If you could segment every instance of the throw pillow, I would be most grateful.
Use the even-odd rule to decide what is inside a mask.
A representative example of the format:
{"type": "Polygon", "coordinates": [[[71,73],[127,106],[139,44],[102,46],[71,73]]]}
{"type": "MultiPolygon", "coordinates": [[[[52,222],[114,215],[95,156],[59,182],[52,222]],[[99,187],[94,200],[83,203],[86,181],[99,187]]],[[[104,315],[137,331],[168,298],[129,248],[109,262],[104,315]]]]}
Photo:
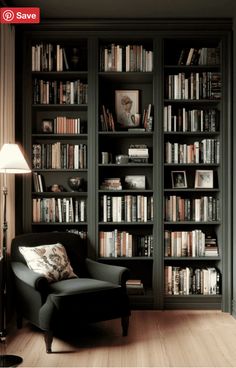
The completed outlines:
{"type": "Polygon", "coordinates": [[[47,278],[49,282],[53,282],[65,279],[76,278],[77,276],[73,271],[65,249],[63,245],[59,243],[56,244],[44,245],[32,247],[25,247],[23,246],[19,247],[19,251],[21,252],[24,257],[29,268],[35,272],[42,274],[47,278]]]}

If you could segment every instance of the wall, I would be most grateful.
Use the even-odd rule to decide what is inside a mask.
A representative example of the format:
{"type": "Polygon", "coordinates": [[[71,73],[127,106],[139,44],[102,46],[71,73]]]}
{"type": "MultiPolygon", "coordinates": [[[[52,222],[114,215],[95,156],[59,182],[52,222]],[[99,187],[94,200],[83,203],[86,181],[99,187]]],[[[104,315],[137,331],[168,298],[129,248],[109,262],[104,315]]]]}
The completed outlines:
{"type": "MultiPolygon", "coordinates": [[[[236,318],[236,230],[235,232],[236,226],[236,195],[234,195],[233,198],[233,257],[232,261],[233,279],[233,290],[232,313],[235,318],[236,318]]],[[[233,84],[233,123],[232,121],[233,127],[233,142],[236,142],[236,121],[235,117],[236,113],[236,93],[235,95],[236,87],[236,79],[234,61],[233,64],[233,77],[234,75],[233,84]]],[[[234,143],[233,146],[233,186],[234,192],[235,194],[236,182],[236,146],[234,143]]],[[[234,36],[233,41],[233,61],[236,60],[236,40],[234,36]]],[[[235,35],[236,27],[236,9],[235,11],[233,28],[233,32],[235,35]]]]}

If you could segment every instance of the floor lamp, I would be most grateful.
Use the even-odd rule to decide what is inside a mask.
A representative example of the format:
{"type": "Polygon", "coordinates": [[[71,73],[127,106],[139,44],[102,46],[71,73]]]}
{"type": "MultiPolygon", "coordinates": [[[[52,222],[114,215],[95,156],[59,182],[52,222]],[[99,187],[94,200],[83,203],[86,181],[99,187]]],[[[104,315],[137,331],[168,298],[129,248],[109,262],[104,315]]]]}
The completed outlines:
{"type": "MultiPolygon", "coordinates": [[[[23,174],[28,173],[31,171],[18,145],[16,144],[4,144],[0,151],[0,173],[3,173],[3,233],[2,244],[0,244],[0,265],[1,269],[0,280],[0,302],[1,306],[0,323],[0,342],[4,344],[6,343],[6,337],[7,333],[6,328],[6,294],[7,272],[7,232],[8,226],[7,221],[6,210],[7,192],[8,194],[6,179],[7,174],[23,174]]],[[[15,355],[0,355],[0,367],[14,367],[20,364],[24,360],[20,357],[15,355]]]]}

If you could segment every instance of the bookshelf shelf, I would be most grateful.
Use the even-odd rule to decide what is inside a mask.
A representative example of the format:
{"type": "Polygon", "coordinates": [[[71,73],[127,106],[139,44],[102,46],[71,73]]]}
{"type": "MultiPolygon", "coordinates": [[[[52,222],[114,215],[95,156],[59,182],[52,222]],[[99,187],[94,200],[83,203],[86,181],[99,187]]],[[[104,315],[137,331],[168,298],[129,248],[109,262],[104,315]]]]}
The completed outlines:
{"type": "Polygon", "coordinates": [[[45,226],[49,226],[47,227],[53,226],[57,226],[57,227],[65,225],[68,226],[86,226],[88,225],[87,222],[49,222],[51,223],[44,222],[36,223],[34,222],[33,221],[32,226],[38,226],[36,227],[45,226]]]}
{"type": "Polygon", "coordinates": [[[73,173],[82,172],[86,172],[89,170],[87,169],[34,169],[31,171],[36,172],[56,172],[54,173],[59,172],[75,172],[73,173]]]}
{"type": "Polygon", "coordinates": [[[173,166],[176,167],[186,167],[184,166],[193,167],[207,167],[211,166],[213,167],[217,167],[220,165],[216,163],[164,163],[164,166],[169,167],[173,166]]]}
{"type": "Polygon", "coordinates": [[[48,110],[76,110],[77,112],[78,108],[80,110],[87,110],[88,106],[87,104],[68,104],[62,103],[64,104],[33,104],[32,107],[33,109],[48,110]]]}
{"type": "Polygon", "coordinates": [[[32,192],[32,194],[35,198],[35,196],[44,197],[72,197],[87,196],[87,192],[32,192]]]}
{"type": "Polygon", "coordinates": [[[180,70],[199,71],[214,70],[220,70],[220,65],[216,64],[217,65],[167,65],[163,66],[168,70],[168,69],[173,70],[173,69],[180,70]]]}
{"type": "Polygon", "coordinates": [[[164,225],[193,225],[197,226],[202,225],[208,225],[206,226],[213,225],[219,225],[222,223],[219,221],[174,221],[164,221],[164,225]]]}
{"type": "Polygon", "coordinates": [[[208,137],[213,136],[217,136],[221,133],[218,131],[214,132],[210,131],[212,132],[205,131],[201,132],[193,132],[187,131],[189,132],[183,131],[185,132],[178,132],[174,131],[172,132],[164,132],[164,135],[167,136],[198,136],[202,137],[206,136],[208,137]]]}
{"type": "Polygon", "coordinates": [[[113,261],[117,260],[118,261],[125,261],[123,262],[132,261],[153,261],[153,257],[147,256],[140,256],[134,257],[134,256],[132,257],[103,257],[97,258],[101,261],[107,261],[111,260],[113,261]]]}
{"type": "Polygon", "coordinates": [[[138,83],[146,83],[150,82],[151,84],[153,77],[153,73],[151,72],[99,72],[98,74],[100,78],[105,79],[103,80],[118,82],[122,80],[126,82],[132,83],[136,84],[138,79],[138,83]]]}
{"type": "Polygon", "coordinates": [[[202,257],[197,256],[195,257],[164,257],[164,260],[167,261],[185,261],[189,262],[196,261],[207,261],[205,262],[214,261],[220,261],[221,259],[221,257],[217,256],[211,256],[213,257],[208,256],[202,257]]]}
{"type": "Polygon", "coordinates": [[[44,139],[48,138],[50,139],[54,139],[54,140],[58,138],[63,139],[67,139],[69,138],[76,139],[74,138],[79,139],[79,138],[84,139],[88,138],[88,134],[84,134],[80,133],[76,134],[70,133],[72,134],[66,133],[68,134],[55,134],[57,133],[51,134],[47,134],[33,133],[32,136],[32,138],[40,138],[44,139]]]}
{"type": "Polygon", "coordinates": [[[132,130],[134,131],[99,131],[99,133],[98,134],[102,136],[107,136],[110,138],[115,138],[119,137],[126,138],[130,138],[145,137],[143,138],[150,136],[150,138],[153,134],[153,132],[146,132],[148,131],[143,132],[132,130]]]}
{"type": "Polygon", "coordinates": [[[80,77],[87,78],[88,74],[88,72],[86,71],[48,71],[33,71],[32,73],[32,77],[43,77],[47,78],[50,77],[50,79],[53,78],[61,78],[65,77],[76,78],[80,77]]]}
{"type": "Polygon", "coordinates": [[[149,189],[125,189],[123,190],[99,190],[98,192],[102,194],[104,193],[105,194],[126,194],[124,193],[130,194],[135,193],[133,194],[141,193],[145,193],[149,194],[148,193],[152,194],[153,192],[153,190],[149,189]]]}
{"type": "Polygon", "coordinates": [[[107,167],[105,168],[109,167],[112,168],[117,167],[115,168],[122,167],[151,167],[149,168],[153,167],[153,164],[151,163],[136,163],[120,164],[114,164],[110,163],[112,164],[99,164],[98,166],[102,168],[103,167],[107,167]]]}
{"type": "Polygon", "coordinates": [[[166,188],[165,187],[164,192],[169,193],[174,193],[191,192],[218,192],[221,191],[217,188],[202,188],[204,189],[198,188],[166,188]]]}
{"type": "Polygon", "coordinates": [[[163,101],[167,104],[173,104],[196,105],[196,106],[199,105],[199,106],[206,105],[210,106],[212,105],[216,105],[220,103],[220,100],[216,99],[166,99],[163,101]]]}
{"type": "Polygon", "coordinates": [[[104,226],[127,226],[125,227],[130,226],[152,226],[153,224],[153,222],[149,221],[145,222],[139,221],[135,222],[100,222],[97,224],[104,226]]]}

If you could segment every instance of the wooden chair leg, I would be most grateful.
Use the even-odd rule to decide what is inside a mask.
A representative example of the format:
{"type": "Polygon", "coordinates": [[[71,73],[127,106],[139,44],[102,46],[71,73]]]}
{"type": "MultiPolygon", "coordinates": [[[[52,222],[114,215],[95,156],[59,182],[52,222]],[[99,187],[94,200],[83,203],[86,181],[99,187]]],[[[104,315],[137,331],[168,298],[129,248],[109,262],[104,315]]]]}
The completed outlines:
{"type": "Polygon", "coordinates": [[[121,319],[122,330],[122,334],[123,336],[127,336],[128,334],[129,320],[129,316],[123,316],[121,319]]]}
{"type": "Polygon", "coordinates": [[[53,332],[51,331],[45,331],[44,336],[44,338],[46,346],[46,351],[47,353],[51,353],[52,352],[51,348],[53,339],[53,332]]]}

